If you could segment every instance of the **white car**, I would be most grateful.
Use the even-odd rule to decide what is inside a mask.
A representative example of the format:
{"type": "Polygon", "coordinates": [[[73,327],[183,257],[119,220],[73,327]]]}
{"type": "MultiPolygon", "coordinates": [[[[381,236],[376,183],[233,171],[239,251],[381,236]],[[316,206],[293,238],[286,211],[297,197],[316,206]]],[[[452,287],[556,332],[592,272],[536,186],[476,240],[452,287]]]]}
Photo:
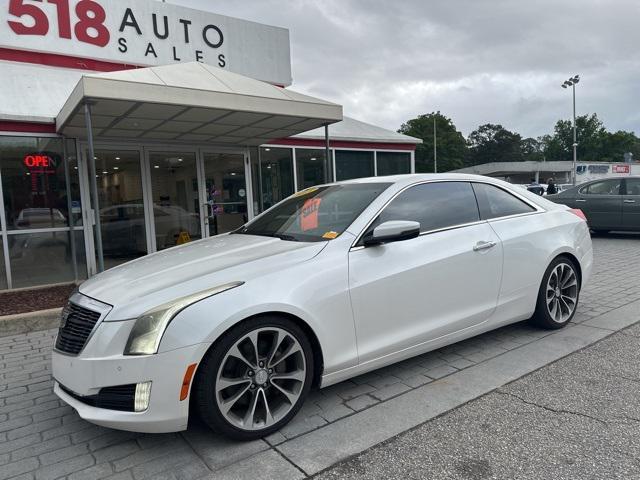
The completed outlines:
{"type": "Polygon", "coordinates": [[[281,202],[235,232],[163,251],[112,269],[83,283],[66,306],[52,358],[56,394],[88,421],[114,428],[146,432],[171,432],[186,429],[190,414],[197,414],[216,431],[238,439],[252,439],[268,435],[286,424],[298,411],[312,386],[323,387],[526,318],[545,328],[563,328],[575,314],[580,292],[592,270],[592,247],[588,228],[581,213],[499,180],[471,175],[438,175],[410,175],[353,180],[306,189],[281,202]]]}

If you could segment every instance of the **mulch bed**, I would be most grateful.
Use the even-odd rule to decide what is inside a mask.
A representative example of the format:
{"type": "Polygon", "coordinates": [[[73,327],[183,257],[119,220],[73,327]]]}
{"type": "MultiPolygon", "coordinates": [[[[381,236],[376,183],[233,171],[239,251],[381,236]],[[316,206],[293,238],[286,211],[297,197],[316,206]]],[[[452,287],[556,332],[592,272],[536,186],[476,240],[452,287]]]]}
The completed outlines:
{"type": "Polygon", "coordinates": [[[25,290],[0,292],[0,316],[24,313],[61,307],[65,305],[71,293],[76,287],[73,283],[68,285],[56,286],[25,290]]]}

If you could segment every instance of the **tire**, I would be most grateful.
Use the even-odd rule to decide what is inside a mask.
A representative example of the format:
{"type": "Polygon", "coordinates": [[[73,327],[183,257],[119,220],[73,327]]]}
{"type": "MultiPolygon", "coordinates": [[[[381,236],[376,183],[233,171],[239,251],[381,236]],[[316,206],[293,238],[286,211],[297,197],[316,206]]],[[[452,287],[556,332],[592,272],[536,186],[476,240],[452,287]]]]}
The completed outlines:
{"type": "Polygon", "coordinates": [[[283,317],[269,315],[250,319],[237,325],[222,336],[206,354],[199,367],[194,387],[195,397],[195,406],[200,417],[212,430],[231,438],[244,441],[258,439],[275,432],[289,422],[299,411],[312,385],[314,368],[311,344],[302,329],[293,322],[283,317]],[[254,344],[258,345],[256,358],[254,344]]]}
{"type": "Polygon", "coordinates": [[[571,321],[575,314],[579,300],[580,288],[580,281],[579,270],[573,260],[565,256],[560,256],[553,260],[545,272],[541,284],[538,295],[535,313],[531,319],[532,323],[542,328],[549,329],[559,329],[564,327],[571,321]],[[559,278],[561,283],[557,284],[559,278]]]}

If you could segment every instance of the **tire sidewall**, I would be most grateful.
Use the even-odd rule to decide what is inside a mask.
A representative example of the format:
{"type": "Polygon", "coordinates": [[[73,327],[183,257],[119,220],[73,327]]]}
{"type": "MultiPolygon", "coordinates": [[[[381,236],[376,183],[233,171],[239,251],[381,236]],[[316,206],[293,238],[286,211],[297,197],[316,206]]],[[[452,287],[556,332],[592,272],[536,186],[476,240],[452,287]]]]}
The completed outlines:
{"type": "Polygon", "coordinates": [[[289,422],[298,412],[302,406],[311,388],[314,372],[314,359],[311,344],[302,329],[292,321],[282,317],[269,315],[257,317],[247,320],[230,329],[219,338],[208,351],[203,360],[196,376],[196,404],[199,415],[206,424],[217,432],[238,440],[249,440],[261,438],[277,431],[289,422]],[[265,429],[254,431],[244,430],[230,423],[220,411],[216,399],[216,393],[215,384],[220,366],[230,348],[241,338],[255,329],[274,327],[285,330],[300,343],[304,355],[306,374],[304,385],[296,403],[284,417],[273,425],[265,429]]]}

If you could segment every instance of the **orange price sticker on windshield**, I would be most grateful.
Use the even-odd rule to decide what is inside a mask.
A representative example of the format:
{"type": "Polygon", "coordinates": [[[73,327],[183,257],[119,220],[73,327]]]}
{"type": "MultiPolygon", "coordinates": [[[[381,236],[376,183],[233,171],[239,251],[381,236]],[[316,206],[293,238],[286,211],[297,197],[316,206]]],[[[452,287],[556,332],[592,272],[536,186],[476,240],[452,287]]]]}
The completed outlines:
{"type": "Polygon", "coordinates": [[[301,230],[304,231],[312,230],[318,228],[318,215],[319,209],[322,199],[320,198],[313,198],[305,201],[302,208],[302,212],[300,220],[301,224],[301,230]]]}

